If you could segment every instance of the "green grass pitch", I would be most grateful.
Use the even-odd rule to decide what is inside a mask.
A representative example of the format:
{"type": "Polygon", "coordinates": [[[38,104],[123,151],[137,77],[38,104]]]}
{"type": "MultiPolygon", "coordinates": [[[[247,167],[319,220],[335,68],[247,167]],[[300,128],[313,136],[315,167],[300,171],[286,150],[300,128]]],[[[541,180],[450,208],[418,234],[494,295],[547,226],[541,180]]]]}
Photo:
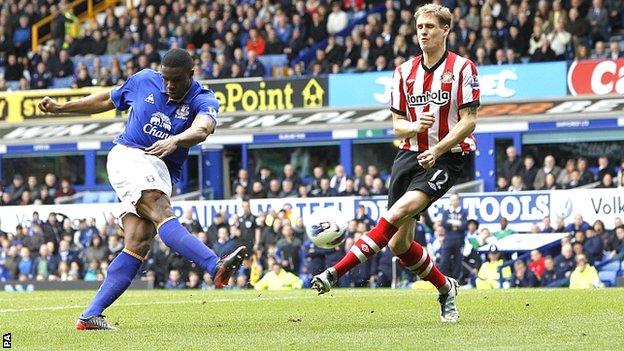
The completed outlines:
{"type": "Polygon", "coordinates": [[[93,291],[38,292],[30,293],[0,293],[0,333],[12,332],[12,349],[43,350],[153,350],[157,349],[190,350],[456,350],[621,350],[624,345],[624,289],[611,289],[576,291],[561,289],[549,290],[461,291],[458,299],[460,322],[454,325],[442,324],[438,318],[438,305],[434,291],[355,289],[337,289],[324,296],[318,296],[311,290],[287,292],[227,291],[129,291],[105,312],[108,318],[121,329],[115,332],[97,331],[76,331],[73,327],[76,318],[93,295],[93,291]]]}

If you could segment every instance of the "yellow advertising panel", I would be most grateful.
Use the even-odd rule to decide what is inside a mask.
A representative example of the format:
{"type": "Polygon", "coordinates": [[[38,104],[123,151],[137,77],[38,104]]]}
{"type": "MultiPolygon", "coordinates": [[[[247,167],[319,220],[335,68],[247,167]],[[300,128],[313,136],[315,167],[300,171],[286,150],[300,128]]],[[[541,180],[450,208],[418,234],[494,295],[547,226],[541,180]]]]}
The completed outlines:
{"type": "Polygon", "coordinates": [[[122,117],[120,112],[114,110],[92,115],[70,113],[58,114],[50,114],[42,112],[37,106],[39,102],[43,97],[48,96],[62,102],[79,99],[97,91],[112,88],[90,87],[88,88],[72,89],[29,90],[25,91],[3,92],[0,93],[0,121],[10,123],[39,120],[53,120],[74,119],[78,117],[83,118],[88,117],[109,119],[122,117]]]}

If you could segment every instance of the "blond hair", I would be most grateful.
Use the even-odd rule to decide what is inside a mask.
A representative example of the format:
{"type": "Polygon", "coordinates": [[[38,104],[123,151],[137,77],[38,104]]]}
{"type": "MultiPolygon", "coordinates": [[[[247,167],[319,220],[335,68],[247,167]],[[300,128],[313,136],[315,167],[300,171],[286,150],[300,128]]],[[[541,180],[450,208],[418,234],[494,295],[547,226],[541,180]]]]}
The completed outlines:
{"type": "Polygon", "coordinates": [[[424,14],[431,14],[435,16],[438,20],[439,24],[442,26],[447,25],[451,27],[452,20],[452,16],[450,10],[446,7],[436,4],[427,4],[418,8],[414,15],[415,21],[420,16],[424,14]]]}

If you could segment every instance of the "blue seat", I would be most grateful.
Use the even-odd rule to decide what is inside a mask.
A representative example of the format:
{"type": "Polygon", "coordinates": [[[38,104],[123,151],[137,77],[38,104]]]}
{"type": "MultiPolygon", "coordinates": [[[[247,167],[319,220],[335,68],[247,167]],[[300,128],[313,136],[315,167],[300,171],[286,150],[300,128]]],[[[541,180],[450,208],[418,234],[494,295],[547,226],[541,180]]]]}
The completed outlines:
{"type": "Polygon", "coordinates": [[[97,194],[99,194],[98,201],[100,203],[112,203],[117,201],[117,197],[115,192],[113,191],[101,191],[97,194]]]}
{"type": "Polygon", "coordinates": [[[82,199],[82,203],[97,203],[98,201],[98,196],[99,196],[97,192],[87,192],[83,195],[82,199]]]}
{"type": "Polygon", "coordinates": [[[611,271],[616,272],[620,270],[621,263],[618,261],[613,261],[611,262],[610,262],[600,268],[601,271],[611,271]]]}
{"type": "Polygon", "coordinates": [[[69,88],[75,77],[71,76],[67,76],[69,77],[59,78],[54,78],[53,81],[51,88],[69,88]]]}
{"type": "Polygon", "coordinates": [[[599,277],[601,281],[606,285],[604,286],[615,286],[616,282],[617,272],[615,271],[600,271],[599,273],[599,277]]]}
{"type": "Polygon", "coordinates": [[[18,81],[7,81],[7,89],[10,91],[15,91],[20,89],[20,82],[18,81]]]}

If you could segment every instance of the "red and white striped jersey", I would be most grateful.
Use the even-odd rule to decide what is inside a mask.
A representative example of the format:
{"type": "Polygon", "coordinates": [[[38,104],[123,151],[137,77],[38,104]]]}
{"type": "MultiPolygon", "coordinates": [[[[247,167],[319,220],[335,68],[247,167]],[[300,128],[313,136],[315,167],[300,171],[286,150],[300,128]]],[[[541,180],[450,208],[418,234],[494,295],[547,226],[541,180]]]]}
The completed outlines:
{"type": "MultiPolygon", "coordinates": [[[[423,112],[433,113],[435,120],[433,126],[411,138],[401,140],[400,148],[417,152],[422,152],[435,145],[444,138],[460,119],[459,110],[472,105],[479,105],[480,92],[477,69],[473,62],[452,52],[446,51],[443,57],[430,69],[425,67],[421,55],[413,58],[400,65],[394,72],[391,94],[391,112],[407,117],[408,121],[416,121],[423,112]]],[[[450,152],[470,152],[476,149],[475,138],[471,135],[452,148],[450,152]]]]}

